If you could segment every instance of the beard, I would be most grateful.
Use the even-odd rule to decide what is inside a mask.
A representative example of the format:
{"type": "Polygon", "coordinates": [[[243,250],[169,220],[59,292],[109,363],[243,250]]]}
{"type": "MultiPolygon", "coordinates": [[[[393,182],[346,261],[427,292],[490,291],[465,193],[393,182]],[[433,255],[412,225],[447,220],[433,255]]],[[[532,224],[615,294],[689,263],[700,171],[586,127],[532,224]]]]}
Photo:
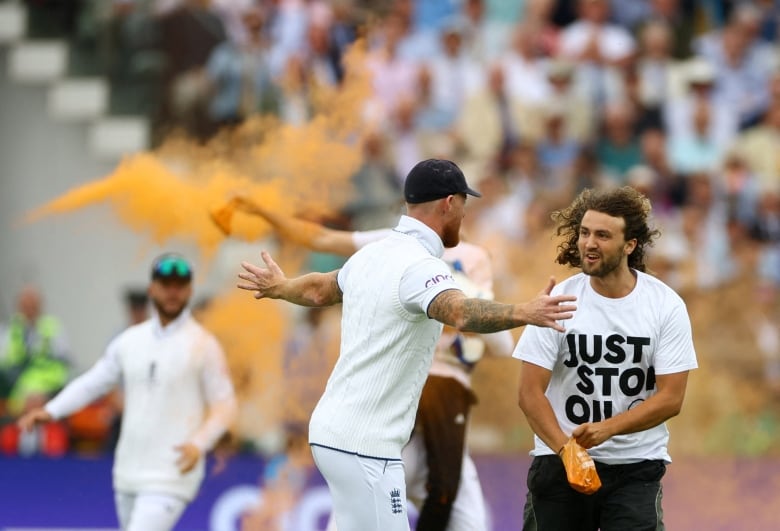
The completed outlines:
{"type": "Polygon", "coordinates": [[[184,310],[186,306],[186,303],[176,304],[172,303],[168,304],[164,304],[158,301],[153,301],[153,304],[159,316],[164,319],[170,321],[174,320],[181,315],[184,310]]]}
{"type": "MultiPolygon", "coordinates": [[[[613,256],[606,256],[602,254],[597,264],[594,265],[587,263],[583,258],[581,267],[584,274],[599,278],[605,277],[617,269],[621,263],[622,255],[617,254],[613,256]]],[[[580,256],[584,256],[582,252],[580,256]]]]}
{"type": "Polygon", "coordinates": [[[458,227],[454,227],[450,225],[445,226],[442,237],[442,243],[445,248],[450,248],[454,247],[458,245],[460,240],[460,227],[458,223],[458,227]]]}

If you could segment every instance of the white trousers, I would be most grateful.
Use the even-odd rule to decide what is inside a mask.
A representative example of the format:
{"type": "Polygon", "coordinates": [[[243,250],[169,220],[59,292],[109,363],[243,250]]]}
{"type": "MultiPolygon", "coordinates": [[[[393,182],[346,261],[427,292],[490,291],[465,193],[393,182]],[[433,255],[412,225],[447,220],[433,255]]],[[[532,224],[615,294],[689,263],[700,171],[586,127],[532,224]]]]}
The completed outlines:
{"type": "Polygon", "coordinates": [[[316,465],[326,481],[332,498],[335,524],[339,531],[409,531],[410,527],[406,508],[406,492],[403,461],[397,460],[390,460],[362,457],[340,451],[312,445],[312,452],[316,465]]]}
{"type": "Polygon", "coordinates": [[[168,531],[172,530],[187,506],[187,502],[180,498],[167,494],[153,493],[136,493],[116,492],[114,497],[121,530],[126,531],[168,531]]]}
{"type": "MultiPolygon", "coordinates": [[[[488,518],[484,498],[476,468],[471,457],[464,451],[460,480],[456,497],[453,503],[452,509],[446,531],[488,531],[488,518]]],[[[423,436],[419,431],[415,431],[402,452],[405,469],[405,476],[408,499],[420,510],[427,496],[426,484],[428,476],[428,469],[426,461],[426,452],[423,436]]]]}

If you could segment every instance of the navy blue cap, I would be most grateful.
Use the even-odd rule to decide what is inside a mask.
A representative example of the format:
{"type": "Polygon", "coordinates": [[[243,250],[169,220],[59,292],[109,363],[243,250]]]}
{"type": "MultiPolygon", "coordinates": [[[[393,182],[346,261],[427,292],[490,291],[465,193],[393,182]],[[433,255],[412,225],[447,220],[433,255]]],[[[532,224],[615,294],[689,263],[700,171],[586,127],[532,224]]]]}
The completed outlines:
{"type": "Polygon", "coordinates": [[[437,159],[427,159],[416,164],[408,174],[405,181],[404,194],[406,202],[411,204],[422,203],[458,194],[466,194],[476,197],[481,197],[481,194],[468,187],[464,174],[456,164],[449,160],[437,159]]]}

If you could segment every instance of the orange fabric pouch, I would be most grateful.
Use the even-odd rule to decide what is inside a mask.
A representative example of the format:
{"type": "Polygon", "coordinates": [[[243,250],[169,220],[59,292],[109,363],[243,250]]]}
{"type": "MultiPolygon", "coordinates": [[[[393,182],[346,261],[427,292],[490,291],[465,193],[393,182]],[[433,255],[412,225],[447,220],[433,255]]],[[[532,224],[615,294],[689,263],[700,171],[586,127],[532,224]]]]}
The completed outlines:
{"type": "Polygon", "coordinates": [[[594,494],[601,486],[601,482],[599,477],[593,460],[585,449],[581,446],[571,437],[561,450],[561,456],[566,472],[568,481],[571,487],[579,492],[586,494],[594,494]]]}

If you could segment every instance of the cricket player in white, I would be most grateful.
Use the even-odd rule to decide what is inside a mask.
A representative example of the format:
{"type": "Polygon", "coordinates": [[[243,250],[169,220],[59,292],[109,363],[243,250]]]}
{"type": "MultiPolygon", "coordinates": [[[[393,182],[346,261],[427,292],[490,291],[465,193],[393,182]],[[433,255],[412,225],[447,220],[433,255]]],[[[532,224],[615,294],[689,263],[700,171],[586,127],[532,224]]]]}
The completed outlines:
{"type": "MultiPolygon", "coordinates": [[[[434,356],[418,407],[416,425],[409,441],[402,450],[408,500],[412,502],[419,512],[418,526],[456,531],[484,531],[489,529],[489,517],[476,468],[468,452],[466,434],[470,410],[476,399],[471,389],[471,372],[484,355],[510,357],[514,347],[514,338],[509,330],[484,335],[464,334],[446,327],[435,348],[434,356]]],[[[330,228],[308,220],[289,215],[239,195],[219,208],[213,219],[228,236],[231,232],[232,211],[238,210],[263,218],[284,238],[314,251],[349,256],[367,245],[392,235],[394,231],[390,228],[365,231],[349,231],[330,228]]],[[[459,287],[467,297],[493,299],[493,275],[490,257],[483,247],[461,240],[455,247],[445,248],[442,256],[459,287]]],[[[337,531],[332,514],[327,527],[328,531],[337,531]]]]}
{"type": "Polygon", "coordinates": [[[463,332],[489,333],[529,324],[564,329],[557,321],[572,318],[574,296],[549,297],[554,280],[531,302],[513,305],[466,297],[455,282],[446,263],[440,260],[445,247],[457,246],[467,195],[480,196],[469,188],[461,170],[450,161],[431,159],[418,163],[406,177],[405,192],[407,211],[391,236],[366,246],[352,256],[342,269],[328,273],[311,273],[289,280],[266,252],[261,253],[266,269],[243,261],[238,287],[255,292],[255,298],[276,298],[302,305],[329,305],[343,301],[341,353],[311,419],[309,433],[315,462],[328,483],[333,500],[336,523],[340,531],[390,531],[410,529],[405,507],[406,494],[401,451],[411,435],[421,391],[444,323],[463,332]]]}
{"type": "Polygon", "coordinates": [[[113,470],[113,481],[118,518],[122,529],[128,531],[166,531],[172,529],[188,504],[195,496],[204,476],[204,456],[232,423],[236,410],[233,387],[227,371],[224,354],[217,340],[194,320],[187,308],[192,292],[191,282],[192,270],[188,262],[178,255],[166,254],[157,259],[153,266],[149,294],[156,310],[149,320],[126,329],[109,344],[105,353],[90,370],[74,380],[42,408],[31,411],[19,420],[21,429],[30,429],[34,424],[68,416],[122,384],[124,399],[124,408],[113,470]]]}

